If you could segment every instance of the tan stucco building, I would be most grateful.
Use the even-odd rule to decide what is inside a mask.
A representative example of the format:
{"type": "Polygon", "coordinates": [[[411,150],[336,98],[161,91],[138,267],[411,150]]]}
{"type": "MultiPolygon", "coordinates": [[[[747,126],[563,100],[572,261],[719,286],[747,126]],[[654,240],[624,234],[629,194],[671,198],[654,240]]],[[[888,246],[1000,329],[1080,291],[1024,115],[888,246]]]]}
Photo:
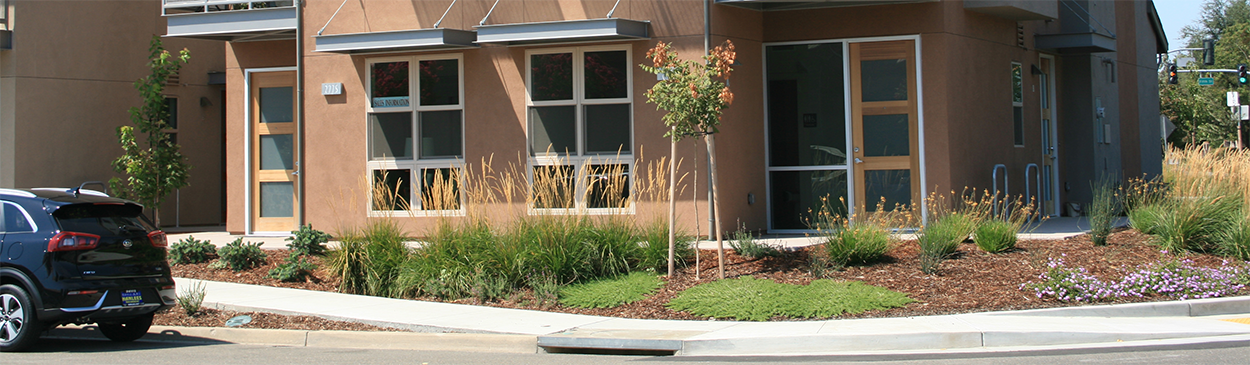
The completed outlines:
{"type": "MultiPolygon", "coordinates": [[[[3,3],[0,60],[0,188],[75,187],[86,181],[107,181],[116,175],[110,163],[123,153],[115,134],[116,127],[131,124],[128,109],[141,103],[133,82],[150,74],[146,65],[151,37],[165,34],[165,25],[157,0],[109,1],[9,0],[3,3]]],[[[174,52],[188,47],[193,59],[164,90],[169,104],[177,108],[175,137],[192,168],[189,185],[167,199],[162,211],[162,225],[215,225],[224,223],[223,126],[224,50],[220,42],[178,38],[164,39],[164,47],[174,52]]]]}
{"type": "MultiPolygon", "coordinates": [[[[669,42],[683,57],[693,58],[727,39],[736,44],[737,60],[730,85],[736,95],[717,136],[722,218],[728,225],[777,232],[805,231],[804,218],[822,199],[846,198],[851,205],[918,202],[926,194],[977,186],[1040,200],[1048,215],[1064,214],[1064,205],[1089,201],[1089,182],[1103,174],[1125,178],[1160,172],[1156,54],[1167,51],[1166,40],[1151,1],[838,1],[713,0],[709,1],[599,0],[334,1],[237,3],[232,1],[165,0],[168,38],[226,40],[226,145],[228,230],[249,233],[289,231],[302,222],[328,227],[358,224],[370,216],[397,215],[411,231],[432,226],[440,216],[461,216],[474,209],[497,213],[509,204],[478,207],[469,193],[455,193],[450,209],[431,209],[428,186],[454,167],[480,172],[484,160],[533,182],[535,175],[568,168],[576,191],[593,190],[595,180],[627,175],[637,183],[669,149],[661,116],[642,94],[657,78],[638,68],[657,41],[669,42]],[[398,192],[407,209],[369,203],[369,180],[398,192]]],[[[682,225],[689,228],[706,217],[706,163],[702,145],[684,141],[679,147],[686,187],[678,198],[682,225]]],[[[573,193],[566,201],[522,205],[523,215],[556,212],[565,207],[597,214],[633,214],[644,220],[664,215],[663,207],[642,200],[620,203],[573,193]]]]}

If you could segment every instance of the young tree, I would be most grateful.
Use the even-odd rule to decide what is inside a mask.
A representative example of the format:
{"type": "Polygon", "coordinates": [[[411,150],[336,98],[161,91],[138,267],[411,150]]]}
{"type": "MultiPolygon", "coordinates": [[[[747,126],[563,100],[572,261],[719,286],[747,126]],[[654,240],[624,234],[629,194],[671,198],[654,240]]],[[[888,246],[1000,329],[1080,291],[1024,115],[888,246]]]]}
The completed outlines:
{"type": "Polygon", "coordinates": [[[152,209],[155,223],[160,226],[159,206],[171,192],[188,185],[187,180],[189,167],[177,144],[173,142],[165,131],[168,127],[169,113],[163,93],[167,79],[178,71],[190,59],[189,50],[183,49],[176,56],[165,50],[159,38],[154,36],[150,44],[150,57],[148,65],[152,74],[135,82],[134,86],[139,92],[142,102],[141,106],[129,108],[133,126],[122,126],[117,128],[116,133],[124,154],[112,162],[114,170],[127,176],[124,181],[116,177],[110,179],[110,187],[118,196],[135,201],[152,209]],[[140,134],[146,136],[146,142],[142,147],[137,139],[140,134]]]}
{"type": "MultiPolygon", "coordinates": [[[[731,41],[726,40],[723,44],[714,48],[709,55],[704,55],[702,63],[691,60],[679,60],[677,53],[672,51],[671,45],[660,41],[646,56],[652,61],[651,65],[639,65],[646,71],[663,77],[645,93],[649,103],[657,104],[657,109],[668,112],[661,118],[671,130],[665,135],[671,139],[670,175],[675,175],[676,142],[686,137],[702,135],[705,139],[710,157],[711,185],[714,209],[717,213],[714,222],[718,246],[718,277],[724,279],[724,262],[723,235],[721,227],[715,153],[714,134],[718,132],[722,110],[732,104],[733,94],[727,85],[732,70],[731,66],[736,56],[735,47],[731,41]]],[[[669,276],[673,276],[675,235],[675,176],[670,176],[669,245],[669,276]]]]}

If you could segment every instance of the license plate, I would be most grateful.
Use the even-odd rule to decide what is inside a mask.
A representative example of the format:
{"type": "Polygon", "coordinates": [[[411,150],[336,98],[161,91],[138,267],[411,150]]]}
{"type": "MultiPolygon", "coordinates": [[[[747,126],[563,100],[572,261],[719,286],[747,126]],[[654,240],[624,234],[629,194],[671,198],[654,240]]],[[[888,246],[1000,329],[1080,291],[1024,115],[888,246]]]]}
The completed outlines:
{"type": "Polygon", "coordinates": [[[141,293],[139,290],[135,290],[126,290],[121,293],[122,305],[125,306],[133,306],[142,305],[143,301],[141,293]]]}

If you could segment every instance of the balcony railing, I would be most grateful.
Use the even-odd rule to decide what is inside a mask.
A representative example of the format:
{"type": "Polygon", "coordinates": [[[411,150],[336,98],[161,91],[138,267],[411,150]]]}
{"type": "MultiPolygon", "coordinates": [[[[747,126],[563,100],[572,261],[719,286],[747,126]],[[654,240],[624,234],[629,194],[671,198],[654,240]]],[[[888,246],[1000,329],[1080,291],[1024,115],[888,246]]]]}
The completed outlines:
{"type": "Polygon", "coordinates": [[[276,1],[198,0],[163,0],[162,9],[167,21],[167,36],[189,38],[231,41],[250,41],[294,39],[296,26],[296,10],[293,0],[276,1]]]}

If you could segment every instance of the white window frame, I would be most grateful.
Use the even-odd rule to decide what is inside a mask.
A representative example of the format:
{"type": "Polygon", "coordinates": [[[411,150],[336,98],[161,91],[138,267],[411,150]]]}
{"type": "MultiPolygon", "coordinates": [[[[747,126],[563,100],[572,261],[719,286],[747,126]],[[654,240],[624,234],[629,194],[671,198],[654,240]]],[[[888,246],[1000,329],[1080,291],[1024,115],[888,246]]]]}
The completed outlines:
{"type": "Polygon", "coordinates": [[[635,214],[634,199],[637,193],[634,186],[635,164],[633,151],[637,148],[634,144],[634,73],[632,49],[630,45],[596,46],[529,49],[525,54],[526,104],[525,114],[526,122],[526,147],[529,163],[526,173],[529,184],[533,185],[535,167],[568,165],[573,167],[576,175],[574,190],[574,206],[570,208],[537,208],[530,202],[529,214],[581,214],[596,215],[635,214]],[[629,106],[629,141],[630,151],[613,154],[592,153],[586,152],[585,129],[585,106],[625,104],[629,106]],[[574,106],[576,149],[568,154],[531,151],[533,144],[531,131],[533,127],[529,109],[543,106],[574,106]],[[586,99],[585,94],[585,52],[624,51],[626,55],[626,94],[625,98],[599,99],[586,99]],[[573,53],[573,97],[569,100],[534,101],[530,92],[533,88],[532,55],[573,53]],[[626,174],[626,183],[630,190],[624,207],[590,208],[586,204],[587,178],[586,173],[591,165],[625,165],[628,170],[626,174]]]}
{"type": "Polygon", "coordinates": [[[1024,75],[1022,63],[1013,61],[1009,70],[1009,80],[1011,88],[1012,108],[1011,112],[1012,123],[1013,143],[1014,147],[1025,147],[1024,139],[1028,137],[1024,133],[1024,115],[1023,111],[1024,99],[1024,75]],[[1021,108],[1020,132],[1024,138],[1022,138],[1019,144],[1015,143],[1016,124],[1015,117],[1015,108],[1021,108]],[[1016,87],[1015,72],[1018,69],[1020,73],[1020,82],[1019,86],[1020,94],[1020,99],[1016,101],[1015,96],[1016,87]]]}
{"type": "Polygon", "coordinates": [[[368,189],[366,205],[370,217],[388,217],[399,213],[415,217],[430,216],[463,216],[465,212],[465,200],[463,174],[459,174],[457,183],[460,199],[459,208],[446,210],[421,210],[422,202],[421,189],[424,177],[423,170],[430,169],[451,169],[463,172],[464,163],[465,133],[464,105],[465,105],[464,60],[463,53],[454,54],[438,54],[411,56],[369,58],[366,63],[366,111],[365,115],[366,141],[365,141],[368,189]],[[458,157],[420,158],[420,113],[432,111],[461,111],[460,153],[458,157]],[[372,129],[369,125],[369,116],[376,113],[403,113],[410,113],[412,147],[413,151],[410,159],[383,158],[373,159],[371,150],[373,138],[372,129]],[[419,61],[456,60],[458,69],[458,104],[450,105],[422,106],[420,100],[420,88],[419,61]],[[408,107],[374,107],[372,101],[372,68],[375,63],[408,62],[409,92],[408,107]],[[381,170],[408,170],[410,175],[406,177],[409,184],[409,210],[376,210],[373,206],[373,193],[374,173],[381,170]]]}

